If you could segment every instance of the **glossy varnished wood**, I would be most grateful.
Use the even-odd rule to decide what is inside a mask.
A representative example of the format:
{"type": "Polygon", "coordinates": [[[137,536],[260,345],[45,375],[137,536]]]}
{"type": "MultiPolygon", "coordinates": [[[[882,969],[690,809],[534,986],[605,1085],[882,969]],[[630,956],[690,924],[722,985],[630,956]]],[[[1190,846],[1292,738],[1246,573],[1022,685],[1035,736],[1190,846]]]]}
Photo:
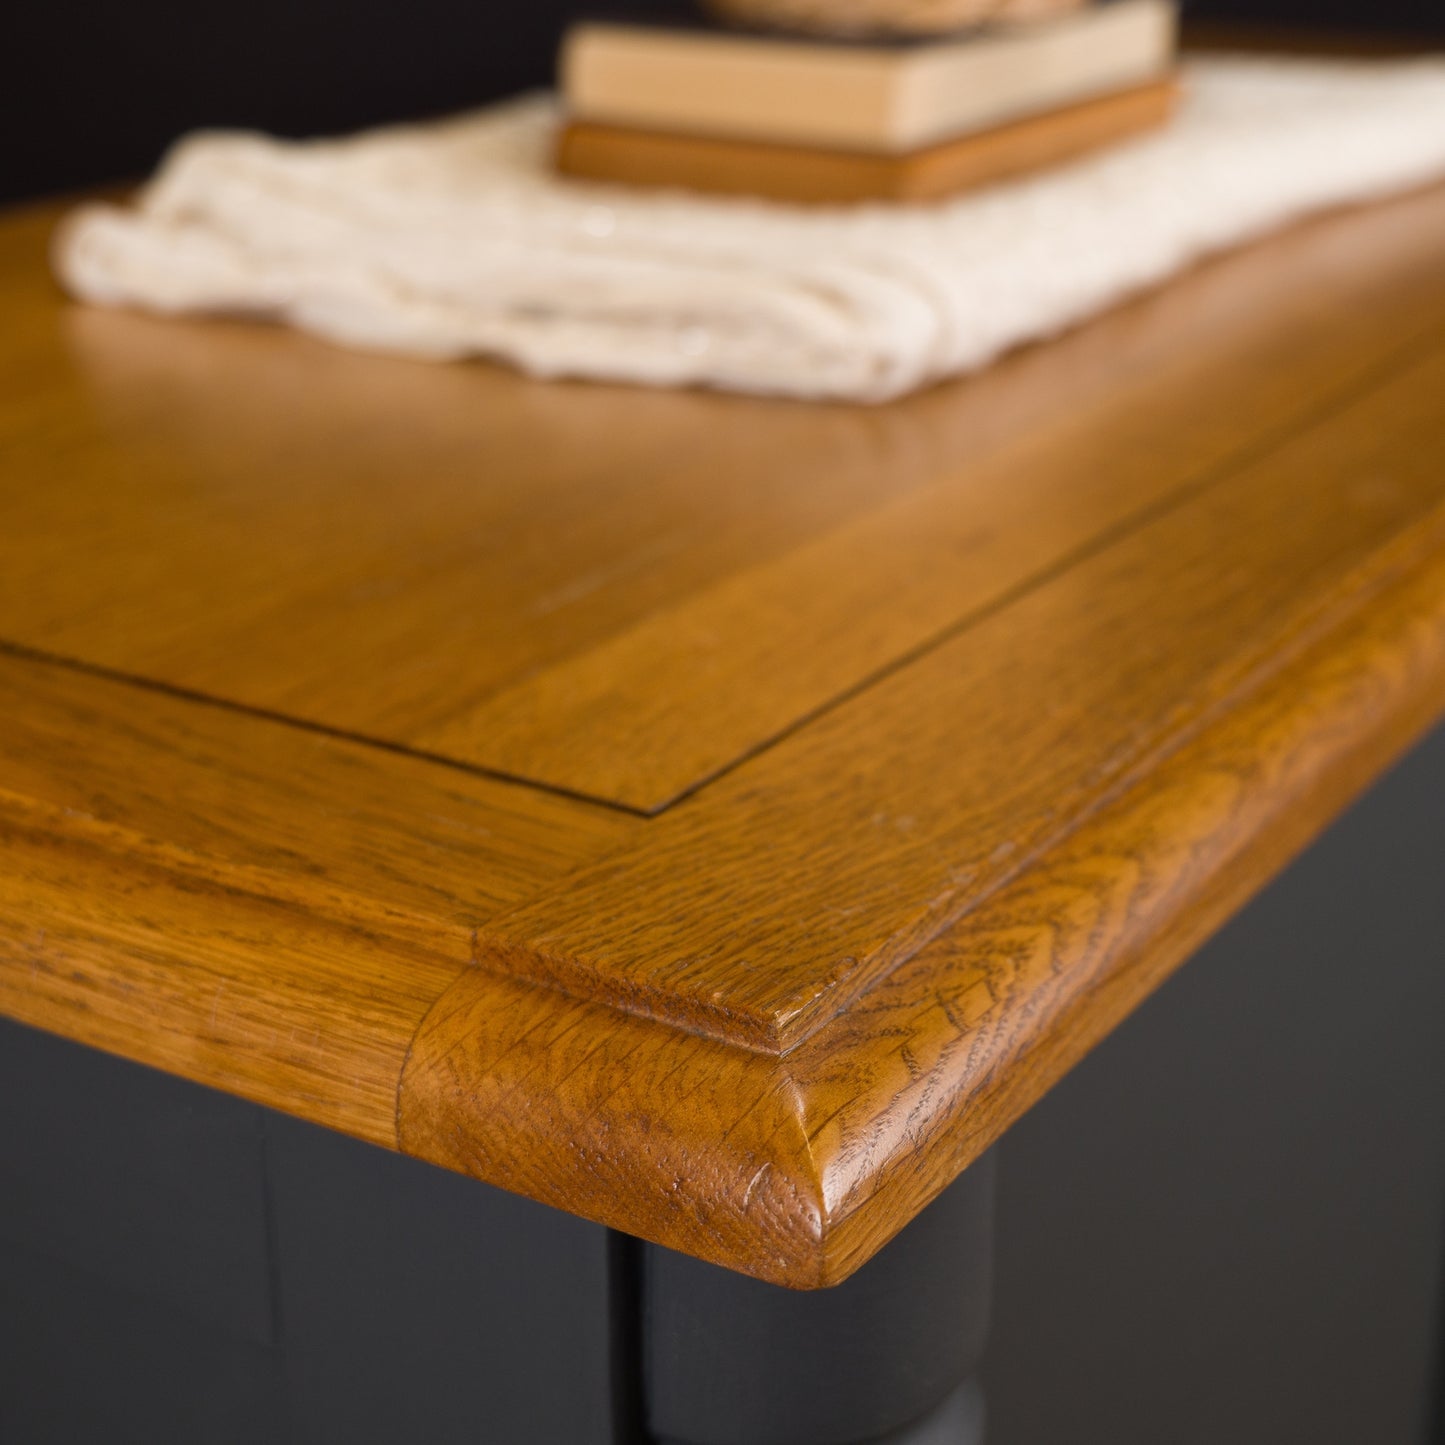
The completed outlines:
{"type": "Polygon", "coordinates": [[[1397,349],[1445,321],[1445,285],[1436,238],[1445,230],[1445,193],[1420,208],[1380,211],[1281,237],[1251,255],[1225,258],[1164,292],[961,386],[943,387],[885,411],[872,465],[909,476],[921,465],[931,483],[705,588],[573,657],[532,675],[423,735],[423,744],[451,755],[485,755],[503,770],[647,807],[670,798],[927,645],[955,622],[988,608],[1166,499],[1289,429],[1349,389],[1397,349]]]}
{"type": "Polygon", "coordinates": [[[1317,221],[1247,249],[978,378],[873,411],[529,382],[485,367],[438,368],[343,354],[264,327],[157,321],[66,306],[42,273],[46,210],[0,225],[0,1010],[11,1016],[412,1153],[645,1237],[784,1284],[831,1284],[871,1255],[1445,708],[1445,190],[1317,221]]]}
{"type": "Polygon", "coordinates": [[[579,862],[614,847],[635,821],[619,814],[37,661],[0,653],[0,1009],[9,1016],[389,1145],[394,1143],[396,1082],[415,1028],[439,992],[467,965],[476,928],[579,862]]]}
{"type": "MultiPolygon", "coordinates": [[[[1100,786],[1094,811],[980,895],[973,909],[785,1054],[772,1056],[639,1017],[598,1039],[603,1008],[579,1002],[560,1008],[497,972],[464,974],[428,1018],[413,1050],[400,1111],[405,1146],[487,1177],[521,1177],[537,1197],[573,1200],[620,1227],[637,1226],[625,1181],[643,1169],[653,1180],[652,1238],[792,1284],[819,1285],[842,1279],[956,1175],[1445,708],[1445,515],[1437,505],[1340,575],[1331,599],[1280,622],[1270,660],[1226,679],[1180,714],[1178,732],[1139,769],[1100,786]],[[549,1180],[566,1177],[565,1193],[549,1194],[549,1180]]],[[[1327,427],[1253,478],[1264,489],[1340,437],[1327,427]]],[[[1445,357],[1399,384],[1439,380],[1445,357]]],[[[1162,584],[1171,579],[1170,559],[1158,556],[1152,570],[1162,584]]],[[[1372,409],[1353,419],[1368,428],[1382,420],[1372,409]]]]}
{"type": "MultiPolygon", "coordinates": [[[[625,847],[496,921],[486,945],[507,969],[756,1047],[784,1048],[971,908],[1157,756],[1205,707],[1275,660],[1285,637],[1328,604],[1347,573],[1445,500],[1445,359],[1433,352],[1274,454],[1224,473],[1159,516],[972,625],[662,818],[625,847]]],[[[1043,462],[1066,474],[1072,458],[1045,452],[1043,462]]],[[[1011,458],[1025,480],[1036,450],[1011,458]]]]}
{"type": "Polygon", "coordinates": [[[430,368],[347,354],[262,328],[172,323],[57,306],[50,292],[22,285],[40,262],[49,213],[3,234],[0,273],[11,273],[9,366],[20,380],[1,395],[0,635],[53,654],[650,811],[703,782],[1144,510],[1291,427],[1445,317],[1445,288],[1435,239],[1445,225],[1445,195],[1300,230],[1210,266],[1160,295],[976,379],[877,410],[538,384],[484,368],[430,368]]]}

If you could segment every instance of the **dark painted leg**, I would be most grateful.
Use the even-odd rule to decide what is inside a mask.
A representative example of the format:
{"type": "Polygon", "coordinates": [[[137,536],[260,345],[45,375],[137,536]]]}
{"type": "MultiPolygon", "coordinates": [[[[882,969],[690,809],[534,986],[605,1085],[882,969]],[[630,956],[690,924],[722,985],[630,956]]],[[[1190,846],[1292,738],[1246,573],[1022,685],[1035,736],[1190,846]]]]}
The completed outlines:
{"type": "Polygon", "coordinates": [[[985,1344],[989,1314],[993,1191],[992,1158],[977,1163],[878,1255],[841,1286],[811,1293],[782,1290],[656,1247],[642,1246],[643,1396],[650,1431],[665,1445],[977,1445],[983,1438],[982,1396],[972,1378],[985,1344]]]}
{"type": "Polygon", "coordinates": [[[420,1163],[0,1019],[0,1445],[641,1445],[635,1418],[635,1271],[606,1229],[420,1163]]]}

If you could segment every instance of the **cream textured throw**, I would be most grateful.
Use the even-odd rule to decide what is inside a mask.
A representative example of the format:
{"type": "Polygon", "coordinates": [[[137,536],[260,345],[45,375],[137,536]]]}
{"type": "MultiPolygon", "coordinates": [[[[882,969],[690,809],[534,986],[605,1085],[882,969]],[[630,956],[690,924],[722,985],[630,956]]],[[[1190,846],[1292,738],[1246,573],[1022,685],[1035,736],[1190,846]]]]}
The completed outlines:
{"type": "Polygon", "coordinates": [[[80,298],[171,312],[233,312],[277,318],[341,344],[433,358],[495,356],[532,372],[672,385],[697,383],[750,392],[877,401],[984,364],[1007,348],[1060,329],[1202,256],[1321,206],[1383,195],[1445,174],[1445,57],[1391,63],[1215,59],[1191,62],[1182,113],[1168,130],[1054,172],[939,204],[817,209],[621,189],[555,178],[547,164],[556,111],[550,98],[531,98],[439,123],[386,129],[338,141],[285,143],[246,133],[203,133],[180,142],[133,210],[91,205],[73,217],[56,240],[60,278],[80,298]]]}

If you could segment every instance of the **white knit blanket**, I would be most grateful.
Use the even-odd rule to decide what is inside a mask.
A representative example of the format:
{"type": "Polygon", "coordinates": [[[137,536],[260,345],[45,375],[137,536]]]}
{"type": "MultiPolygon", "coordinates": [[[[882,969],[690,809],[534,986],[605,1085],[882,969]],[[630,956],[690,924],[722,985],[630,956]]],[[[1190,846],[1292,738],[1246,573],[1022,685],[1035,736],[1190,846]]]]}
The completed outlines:
{"type": "Polygon", "coordinates": [[[1445,174],[1445,56],[1401,62],[1335,62],[1208,58],[1188,64],[1183,110],[1168,130],[1054,172],[935,205],[812,208],[636,191],[559,179],[548,168],[555,104],[538,96],[438,123],[384,129],[341,140],[289,144],[248,133],[200,133],[179,143],[133,209],[89,205],[62,228],[55,247],[58,275],[82,299],[167,312],[230,312],[274,318],[345,345],[431,358],[496,357],[535,373],[874,402],[984,364],[1011,346],[1058,330],[1212,252],[1323,206],[1383,195],[1445,174]]]}

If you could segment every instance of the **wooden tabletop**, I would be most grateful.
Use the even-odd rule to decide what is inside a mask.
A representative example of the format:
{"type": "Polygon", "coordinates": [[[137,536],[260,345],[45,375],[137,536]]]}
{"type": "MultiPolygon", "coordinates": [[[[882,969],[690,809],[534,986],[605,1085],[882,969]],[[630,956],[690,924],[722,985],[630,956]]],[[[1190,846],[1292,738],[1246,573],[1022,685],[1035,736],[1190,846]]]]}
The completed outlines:
{"type": "Polygon", "coordinates": [[[808,1288],[841,1280],[905,1224],[1445,709],[1445,188],[1316,220],[1226,257],[988,373],[875,410],[526,380],[485,365],[435,366],[345,353],[262,325],[149,319],[66,304],[44,268],[54,208],[16,212],[0,226],[0,1004],[9,1016],[415,1155],[758,1277],[808,1288]]]}

